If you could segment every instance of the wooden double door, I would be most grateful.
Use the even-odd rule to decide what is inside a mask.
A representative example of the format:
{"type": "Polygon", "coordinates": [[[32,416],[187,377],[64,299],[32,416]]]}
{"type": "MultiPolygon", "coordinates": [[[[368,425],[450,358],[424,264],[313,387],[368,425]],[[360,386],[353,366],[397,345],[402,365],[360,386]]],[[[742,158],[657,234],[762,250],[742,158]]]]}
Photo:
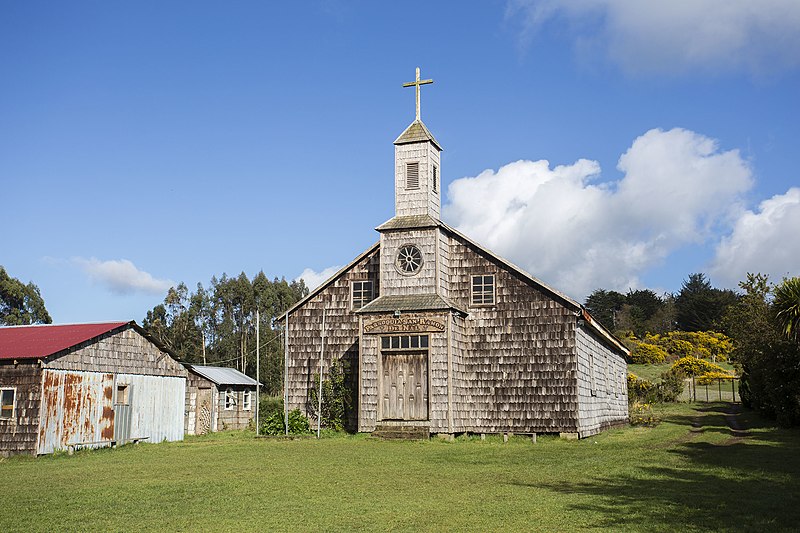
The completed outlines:
{"type": "Polygon", "coordinates": [[[428,351],[394,352],[382,352],[382,379],[381,383],[382,407],[382,420],[428,420],[428,351]]]}

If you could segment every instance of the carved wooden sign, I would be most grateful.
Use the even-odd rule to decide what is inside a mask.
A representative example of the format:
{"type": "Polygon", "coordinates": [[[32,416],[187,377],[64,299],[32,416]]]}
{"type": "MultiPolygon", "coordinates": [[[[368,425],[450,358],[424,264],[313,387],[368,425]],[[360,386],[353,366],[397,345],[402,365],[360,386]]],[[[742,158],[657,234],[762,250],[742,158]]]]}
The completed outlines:
{"type": "Polygon", "coordinates": [[[366,334],[395,333],[426,332],[442,332],[446,329],[446,325],[444,321],[438,318],[414,316],[402,316],[395,318],[381,318],[364,323],[362,331],[366,334]]]}

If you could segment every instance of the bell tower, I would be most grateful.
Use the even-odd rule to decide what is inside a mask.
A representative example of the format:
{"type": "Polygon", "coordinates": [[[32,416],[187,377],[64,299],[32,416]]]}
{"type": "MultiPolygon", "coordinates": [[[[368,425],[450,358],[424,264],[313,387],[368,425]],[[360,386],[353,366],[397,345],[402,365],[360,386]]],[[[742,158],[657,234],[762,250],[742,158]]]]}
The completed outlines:
{"type": "Polygon", "coordinates": [[[420,111],[420,86],[433,83],[432,79],[420,80],[420,68],[416,68],[416,80],[402,85],[406,87],[414,87],[416,94],[416,118],[394,142],[395,148],[395,217],[422,216],[426,215],[438,221],[440,217],[441,195],[441,176],[440,155],[442,148],[421,120],[420,111]]]}

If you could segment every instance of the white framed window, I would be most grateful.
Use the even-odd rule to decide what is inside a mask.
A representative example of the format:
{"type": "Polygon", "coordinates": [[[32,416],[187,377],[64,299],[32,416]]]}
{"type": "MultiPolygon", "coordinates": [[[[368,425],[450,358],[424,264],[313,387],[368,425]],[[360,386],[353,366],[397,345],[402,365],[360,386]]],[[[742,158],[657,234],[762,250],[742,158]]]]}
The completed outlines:
{"type": "Polygon", "coordinates": [[[242,394],[242,409],[246,411],[251,410],[252,394],[250,390],[245,390],[242,394]]]}
{"type": "Polygon", "coordinates": [[[438,193],[438,183],[439,179],[438,172],[438,168],[435,164],[433,165],[432,166],[432,188],[434,193],[438,193]]]}
{"type": "Polygon", "coordinates": [[[589,364],[590,392],[592,396],[597,396],[597,392],[595,378],[595,360],[594,353],[590,351],[589,354],[589,364]]]}
{"type": "Polygon", "coordinates": [[[11,419],[14,417],[15,407],[15,396],[16,390],[13,388],[2,388],[0,391],[0,419],[11,419]]]}
{"type": "Polygon", "coordinates": [[[407,190],[419,188],[419,162],[408,162],[405,169],[406,171],[406,188],[407,190]]]}
{"type": "Polygon", "coordinates": [[[351,299],[352,309],[359,309],[374,299],[374,286],[372,281],[369,280],[351,281],[351,299]]]}
{"type": "Polygon", "coordinates": [[[472,275],[471,292],[471,304],[475,306],[486,305],[493,305],[496,303],[495,292],[495,275],[472,275]]]}
{"type": "Polygon", "coordinates": [[[225,409],[230,410],[234,409],[236,405],[236,399],[235,390],[228,388],[225,392],[225,409]]]}

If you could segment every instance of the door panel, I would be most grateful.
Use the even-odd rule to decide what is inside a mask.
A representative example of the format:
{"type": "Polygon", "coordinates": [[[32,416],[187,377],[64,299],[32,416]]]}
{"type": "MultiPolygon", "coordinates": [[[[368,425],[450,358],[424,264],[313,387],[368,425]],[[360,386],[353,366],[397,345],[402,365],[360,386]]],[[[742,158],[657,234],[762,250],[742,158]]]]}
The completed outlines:
{"type": "Polygon", "coordinates": [[[427,367],[427,352],[413,353],[382,353],[383,373],[382,389],[383,393],[383,419],[390,420],[428,420],[427,367]]]}

